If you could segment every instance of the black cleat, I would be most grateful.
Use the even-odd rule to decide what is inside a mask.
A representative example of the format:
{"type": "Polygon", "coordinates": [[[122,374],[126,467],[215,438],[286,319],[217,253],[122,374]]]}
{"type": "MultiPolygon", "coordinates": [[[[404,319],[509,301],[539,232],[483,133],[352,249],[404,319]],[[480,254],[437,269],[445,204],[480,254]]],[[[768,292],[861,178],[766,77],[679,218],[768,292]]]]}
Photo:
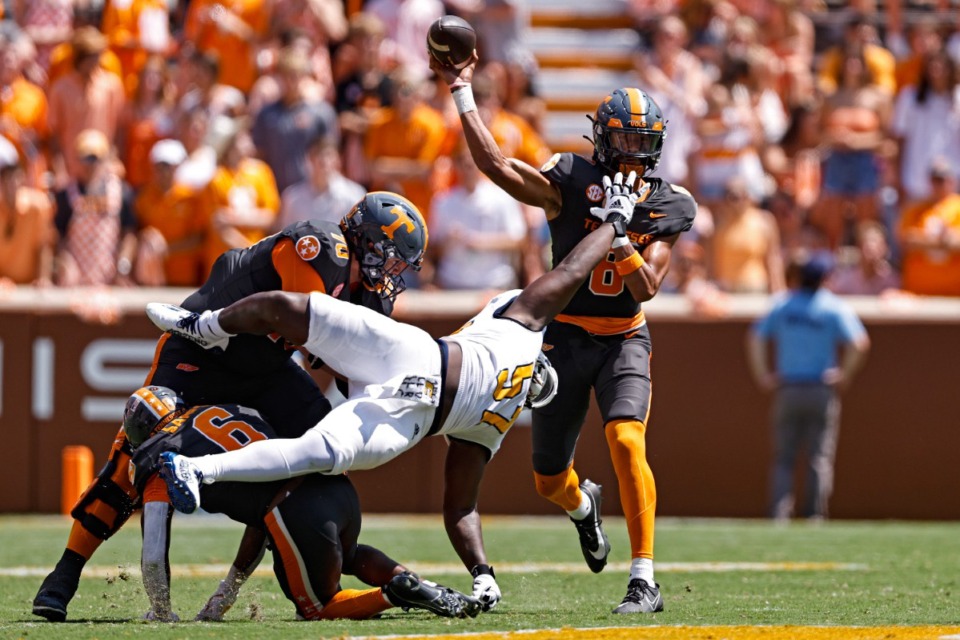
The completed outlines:
{"type": "Polygon", "coordinates": [[[600,486],[587,479],[580,484],[580,490],[589,498],[591,505],[591,512],[587,517],[579,521],[571,518],[578,532],[582,554],[590,570],[595,573],[601,572],[606,564],[611,547],[608,539],[602,528],[602,520],[600,516],[600,507],[602,499],[600,486]]]}
{"type": "Polygon", "coordinates": [[[412,609],[423,609],[442,617],[458,618],[475,617],[483,608],[478,600],[449,588],[419,578],[411,572],[405,572],[393,577],[383,589],[384,593],[391,604],[402,608],[406,611],[412,609]]]}
{"type": "Polygon", "coordinates": [[[659,590],[659,583],[652,586],[646,581],[640,578],[630,579],[627,592],[622,602],[612,612],[616,614],[654,613],[663,611],[664,606],[662,597],[659,590]]]}
{"type": "Polygon", "coordinates": [[[79,584],[80,573],[86,560],[74,552],[67,550],[55,568],[44,580],[33,602],[32,613],[53,622],[65,622],[68,604],[75,594],[79,584]]]}

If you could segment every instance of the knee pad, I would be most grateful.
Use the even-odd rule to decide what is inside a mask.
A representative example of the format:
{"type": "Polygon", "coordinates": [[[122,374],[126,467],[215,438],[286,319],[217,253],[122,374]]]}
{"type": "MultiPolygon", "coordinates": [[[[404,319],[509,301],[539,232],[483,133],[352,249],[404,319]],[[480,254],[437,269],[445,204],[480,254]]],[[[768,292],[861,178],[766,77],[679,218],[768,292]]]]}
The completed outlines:
{"type": "Polygon", "coordinates": [[[131,449],[125,439],[121,446],[114,448],[108,461],[98,474],[94,481],[83,494],[71,512],[71,516],[80,523],[82,527],[101,540],[106,540],[119,530],[130,516],[139,506],[140,498],[130,481],[128,471],[131,449]]]}

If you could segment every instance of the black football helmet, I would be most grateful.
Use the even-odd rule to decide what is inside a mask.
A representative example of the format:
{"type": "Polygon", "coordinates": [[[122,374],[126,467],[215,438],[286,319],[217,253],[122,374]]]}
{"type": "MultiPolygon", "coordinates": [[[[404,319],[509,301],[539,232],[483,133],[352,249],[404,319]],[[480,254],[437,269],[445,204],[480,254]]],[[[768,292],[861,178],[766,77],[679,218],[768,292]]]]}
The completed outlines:
{"type": "Polygon", "coordinates": [[[622,88],[614,91],[603,100],[598,107],[595,117],[587,116],[593,124],[593,140],[596,160],[609,171],[624,171],[623,165],[634,168],[643,167],[648,171],[653,171],[658,164],[666,133],[666,124],[661,109],[649,95],[637,88],[622,88]]]}
{"type": "Polygon", "coordinates": [[[367,286],[373,289],[384,299],[394,300],[406,287],[401,274],[408,266],[419,272],[428,240],[428,234],[425,220],[415,205],[405,198],[392,192],[380,191],[369,193],[355,205],[349,214],[341,221],[340,225],[357,260],[367,286]]]}
{"type": "Polygon", "coordinates": [[[139,446],[150,437],[159,426],[166,423],[185,409],[185,403],[173,390],[162,386],[147,386],[140,389],[130,396],[125,406],[123,417],[123,428],[130,443],[135,448],[139,446]]]}

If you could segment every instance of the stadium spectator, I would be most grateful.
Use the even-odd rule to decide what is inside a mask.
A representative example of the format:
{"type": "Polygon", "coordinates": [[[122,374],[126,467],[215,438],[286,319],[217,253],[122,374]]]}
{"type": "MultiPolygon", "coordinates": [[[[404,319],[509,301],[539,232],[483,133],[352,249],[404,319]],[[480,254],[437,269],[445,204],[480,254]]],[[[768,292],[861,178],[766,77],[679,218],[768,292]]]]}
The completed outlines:
{"type": "Polygon", "coordinates": [[[902,252],[902,285],[904,290],[922,295],[960,296],[960,197],[957,193],[957,178],[956,167],[947,160],[938,158],[931,163],[928,174],[931,194],[929,198],[908,208],[903,212],[898,231],[898,237],[902,252]]]}
{"type": "Polygon", "coordinates": [[[174,132],[173,96],[167,74],[165,60],[155,55],[145,62],[140,71],[133,98],[127,102],[121,114],[118,128],[117,145],[126,173],[126,180],[135,190],[140,188],[148,181],[150,174],[149,154],[155,143],[162,139],[171,137],[174,132]]]}
{"type": "Polygon", "coordinates": [[[28,183],[34,186],[39,182],[38,177],[47,167],[41,149],[48,135],[48,101],[43,89],[26,78],[22,71],[31,54],[36,55],[26,37],[0,36],[0,121],[0,133],[15,145],[26,162],[27,177],[28,183]]]}
{"type": "Polygon", "coordinates": [[[783,521],[792,517],[794,504],[794,467],[801,450],[805,450],[805,465],[807,472],[805,499],[799,514],[806,518],[821,519],[828,517],[828,504],[833,488],[833,472],[840,421],[840,398],[865,360],[870,344],[866,331],[851,307],[821,286],[830,269],[830,257],[823,253],[792,256],[788,274],[790,293],[776,302],[771,311],[759,319],[750,332],[747,344],[748,365],[757,384],[764,392],[775,392],[772,417],[774,451],[771,475],[771,517],[783,521]],[[776,365],[771,369],[768,344],[774,343],[776,365]],[[837,361],[837,349],[842,348],[842,357],[837,361]]]}
{"type": "Polygon", "coordinates": [[[140,228],[140,242],[158,245],[153,253],[162,261],[159,267],[151,264],[153,273],[144,273],[147,269],[139,255],[136,269],[138,282],[145,284],[149,281],[156,285],[195,287],[201,283],[204,275],[201,250],[203,246],[206,223],[202,216],[200,196],[192,187],[175,181],[176,170],[188,159],[186,149],[178,140],[167,139],[155,143],[149,153],[151,178],[139,193],[134,203],[134,208],[140,228]],[[159,270],[162,276],[158,283],[155,273],[159,270]]]}
{"type": "Polygon", "coordinates": [[[936,18],[932,16],[923,16],[908,28],[908,39],[903,41],[902,35],[893,32],[894,25],[888,24],[886,39],[890,44],[890,48],[897,58],[895,70],[895,75],[898,92],[911,85],[918,85],[928,58],[940,52],[946,53],[943,47],[943,40],[940,35],[936,18]]]}
{"type": "Polygon", "coordinates": [[[189,57],[187,63],[189,83],[179,101],[178,108],[181,113],[200,108],[204,109],[210,117],[221,115],[236,117],[242,115],[246,108],[246,99],[243,93],[235,87],[220,82],[220,57],[214,53],[195,51],[189,57]]]}
{"type": "Polygon", "coordinates": [[[277,0],[271,6],[271,36],[280,48],[287,46],[292,34],[297,34],[309,43],[308,49],[304,53],[311,76],[319,85],[321,91],[320,97],[329,102],[334,98],[334,84],[330,47],[339,43],[347,36],[348,26],[344,4],[338,0],[277,0]]]}
{"type": "Polygon", "coordinates": [[[796,0],[765,0],[764,5],[769,9],[766,18],[762,24],[761,37],[768,51],[773,53],[777,91],[784,105],[789,107],[809,98],[813,94],[815,81],[813,73],[815,40],[814,26],[811,18],[800,9],[796,0]]]}
{"type": "Polygon", "coordinates": [[[744,178],[734,176],[726,185],[724,202],[717,205],[715,231],[709,243],[712,275],[720,287],[729,292],[752,293],[775,293],[784,289],[784,269],[777,223],[772,213],[758,207],[752,198],[744,178]]]}
{"type": "Polygon", "coordinates": [[[430,24],[446,12],[443,2],[439,0],[370,0],[364,3],[363,10],[377,16],[387,28],[387,38],[393,49],[393,56],[399,65],[406,68],[415,77],[422,80],[426,78],[429,72],[429,53],[424,45],[430,24]]]}
{"type": "Polygon", "coordinates": [[[837,90],[826,98],[822,114],[823,139],[822,144],[825,153],[821,196],[811,212],[810,221],[823,230],[831,248],[835,249],[844,243],[849,218],[857,222],[880,219],[877,195],[880,187],[882,156],[889,154],[892,143],[885,133],[891,110],[891,94],[871,82],[865,59],[861,54],[854,52],[843,58],[842,76],[837,90]]]}
{"type": "Polygon", "coordinates": [[[944,51],[938,51],[924,57],[918,71],[918,82],[904,87],[896,98],[890,130],[899,144],[899,176],[903,205],[908,206],[930,196],[929,166],[934,158],[943,157],[960,167],[960,90],[957,85],[959,78],[956,65],[944,51]]]}
{"type": "Polygon", "coordinates": [[[381,109],[367,131],[364,151],[370,166],[372,187],[396,192],[406,196],[425,216],[429,224],[429,206],[432,195],[431,181],[434,164],[440,154],[447,136],[447,129],[442,115],[424,103],[424,83],[414,72],[401,68],[392,75],[392,106],[381,109]]]}
{"type": "Polygon", "coordinates": [[[59,45],[69,41],[73,32],[74,24],[74,8],[77,3],[72,0],[33,0],[29,2],[21,0],[11,3],[13,8],[13,16],[17,23],[35,45],[37,54],[37,62],[45,70],[49,67],[53,50],[59,45]]]}
{"type": "Polygon", "coordinates": [[[838,266],[827,282],[827,287],[836,294],[845,295],[879,295],[897,290],[901,287],[899,275],[889,261],[890,250],[885,230],[881,224],[876,222],[864,222],[857,226],[855,257],[853,261],[838,266]]]}
{"type": "Polygon", "coordinates": [[[221,62],[219,81],[246,93],[250,91],[256,79],[258,70],[256,58],[259,46],[268,33],[270,3],[266,0],[195,0],[189,3],[184,30],[185,39],[195,43],[199,51],[208,54],[212,52],[218,56],[221,62]]]}
{"type": "Polygon", "coordinates": [[[11,142],[0,136],[0,283],[29,284],[46,286],[52,283],[53,267],[53,252],[56,239],[56,234],[53,224],[53,208],[48,194],[25,185],[25,172],[17,151],[11,142]]]}
{"type": "Polygon", "coordinates": [[[334,77],[336,84],[336,95],[334,105],[339,117],[344,175],[350,179],[365,185],[370,183],[369,169],[363,152],[364,138],[374,115],[378,109],[391,104],[393,92],[392,83],[388,74],[387,58],[382,52],[386,29],[378,17],[362,12],[351,17],[346,41],[337,48],[334,60],[334,77]]]}
{"type": "Polygon", "coordinates": [[[170,43],[168,4],[165,0],[107,0],[104,5],[103,15],[101,28],[109,43],[110,50],[117,56],[121,66],[121,77],[128,95],[134,95],[141,71],[151,55],[162,55],[167,53],[170,43]]]}
{"type": "MultiPolygon", "coordinates": [[[[822,133],[821,126],[822,119],[820,102],[811,100],[796,105],[791,111],[788,121],[788,127],[778,144],[768,145],[764,152],[764,166],[775,181],[779,200],[785,207],[803,215],[794,217],[804,217],[819,198],[821,178],[821,167],[820,146],[822,133]]],[[[786,239],[789,234],[781,227],[781,235],[786,239]]]]}
{"type": "Polygon", "coordinates": [[[823,92],[828,95],[840,89],[846,74],[844,69],[851,54],[862,56],[864,71],[869,83],[875,85],[892,97],[897,88],[895,72],[896,64],[893,54],[877,42],[876,30],[868,17],[862,13],[855,12],[848,19],[842,40],[824,53],[820,62],[818,85],[823,92]]]}
{"type": "Polygon", "coordinates": [[[692,182],[699,197],[709,206],[719,203],[723,198],[729,181],[736,176],[742,177],[754,200],[761,200],[765,195],[765,176],[759,152],[763,141],[763,131],[757,114],[744,89],[740,86],[736,100],[728,87],[719,83],[711,86],[706,93],[707,110],[695,125],[699,141],[698,148],[691,156],[692,182]]]}
{"type": "Polygon", "coordinates": [[[267,236],[279,211],[280,199],[272,172],[267,164],[253,157],[253,146],[241,122],[222,115],[211,120],[207,136],[208,144],[216,151],[218,168],[204,195],[205,207],[203,216],[210,224],[205,237],[204,256],[204,275],[208,274],[216,259],[228,249],[248,247],[267,236]]]}
{"type": "Polygon", "coordinates": [[[338,222],[349,213],[353,205],[363,197],[365,191],[362,186],[344,177],[340,171],[340,160],[336,141],[326,136],[316,136],[307,144],[306,151],[307,177],[284,190],[281,196],[281,211],[274,225],[275,232],[297,221],[311,219],[318,219],[338,222]]]}
{"type": "Polygon", "coordinates": [[[661,107],[665,120],[669,122],[671,153],[665,155],[657,168],[657,175],[668,182],[685,183],[689,174],[688,158],[696,147],[697,141],[694,122],[706,112],[705,92],[709,83],[701,62],[692,54],[684,48],[688,41],[687,29],[682,21],[675,16],[668,16],[658,22],[653,38],[653,45],[650,51],[637,57],[634,62],[634,69],[638,76],[640,84],[661,107]]]}
{"type": "Polygon", "coordinates": [[[110,141],[115,139],[121,114],[126,98],[120,78],[100,67],[100,57],[106,48],[106,39],[95,27],[82,27],[76,31],[71,42],[74,70],[59,79],[50,87],[48,121],[51,134],[50,141],[55,170],[59,175],[59,182],[65,182],[66,177],[77,179],[82,171],[79,158],[74,152],[76,139],[82,130],[91,129],[99,131],[110,141]]]}
{"type": "Polygon", "coordinates": [[[252,130],[252,138],[259,155],[270,167],[275,177],[278,189],[282,192],[286,188],[307,178],[306,153],[307,144],[318,137],[328,136],[334,138],[338,136],[336,114],[327,102],[320,100],[309,100],[303,91],[302,83],[308,75],[308,65],[302,51],[291,47],[281,51],[278,63],[278,78],[281,92],[279,100],[264,107],[256,116],[252,130]]]}
{"type": "Polygon", "coordinates": [[[102,132],[94,129],[85,129],[77,135],[73,150],[73,163],[78,167],[76,177],[67,184],[66,188],[56,193],[55,224],[60,237],[56,261],[56,283],[61,286],[132,284],[132,270],[137,248],[136,234],[137,224],[132,208],[130,191],[120,176],[121,166],[114,156],[109,140],[102,132]]]}
{"type": "Polygon", "coordinates": [[[446,192],[435,196],[431,205],[431,250],[428,256],[435,264],[435,283],[442,289],[488,289],[503,290],[516,288],[520,281],[518,275],[522,251],[526,238],[526,225],[520,205],[479,171],[466,145],[462,144],[452,157],[459,184],[446,192]]]}

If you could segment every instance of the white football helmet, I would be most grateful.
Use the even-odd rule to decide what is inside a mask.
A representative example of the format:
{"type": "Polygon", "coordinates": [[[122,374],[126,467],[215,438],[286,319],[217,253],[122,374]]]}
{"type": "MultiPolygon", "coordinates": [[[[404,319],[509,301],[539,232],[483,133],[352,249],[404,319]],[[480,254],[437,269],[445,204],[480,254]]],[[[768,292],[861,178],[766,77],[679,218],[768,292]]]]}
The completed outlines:
{"type": "Polygon", "coordinates": [[[540,351],[535,364],[532,379],[528,392],[525,404],[526,407],[535,409],[545,406],[551,402],[557,393],[558,389],[558,374],[544,353],[540,351]]]}

